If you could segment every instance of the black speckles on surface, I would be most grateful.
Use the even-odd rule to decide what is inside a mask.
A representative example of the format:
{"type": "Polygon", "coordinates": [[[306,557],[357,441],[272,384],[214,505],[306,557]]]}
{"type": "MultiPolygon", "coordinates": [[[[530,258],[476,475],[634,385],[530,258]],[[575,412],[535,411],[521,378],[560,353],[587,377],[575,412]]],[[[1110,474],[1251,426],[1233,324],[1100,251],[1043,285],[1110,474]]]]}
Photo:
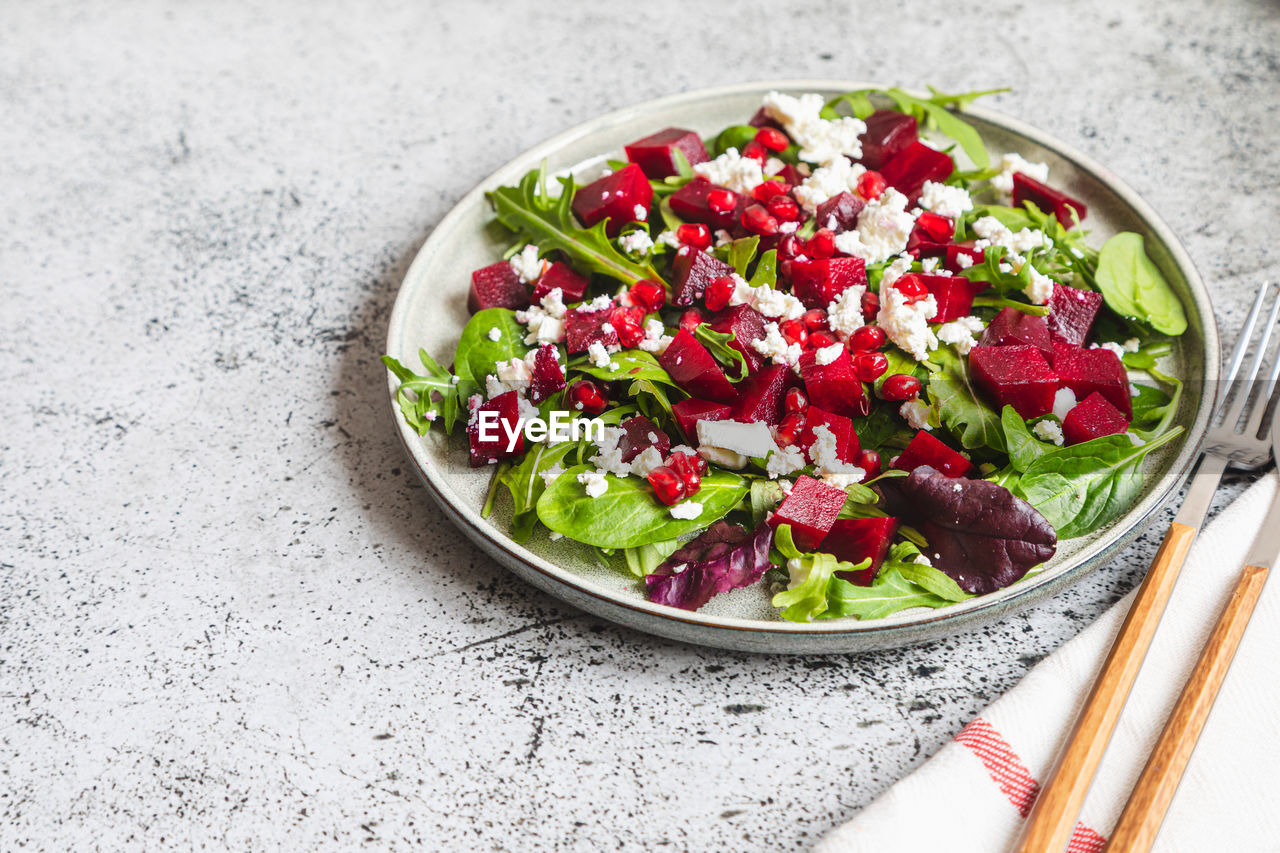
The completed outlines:
{"type": "Polygon", "coordinates": [[[0,311],[0,703],[10,724],[0,732],[0,848],[207,849],[802,849],[936,751],[963,723],[1137,582],[1159,540],[1147,535],[1113,564],[1058,598],[984,630],[917,647],[853,657],[765,658],[694,648],[626,631],[568,609],[497,568],[434,508],[402,459],[377,361],[397,283],[431,228],[473,184],[518,152],[597,113],[675,91],[765,77],[839,76],[954,90],[1014,85],[992,104],[1080,146],[1134,185],[1172,223],[1211,284],[1223,328],[1237,328],[1257,283],[1280,272],[1266,223],[1278,220],[1275,92],[1280,82],[1280,22],[1268,4],[978,4],[737,3],[733,12],[656,0],[632,16],[595,4],[471,3],[263,9],[243,3],[200,9],[70,3],[9,4],[0,61],[0,276],[5,300],[0,311]],[[997,18],[1000,37],[957,47],[955,27],[997,18]],[[1043,56],[1064,57],[1084,75],[1043,71],[1043,56]]]}

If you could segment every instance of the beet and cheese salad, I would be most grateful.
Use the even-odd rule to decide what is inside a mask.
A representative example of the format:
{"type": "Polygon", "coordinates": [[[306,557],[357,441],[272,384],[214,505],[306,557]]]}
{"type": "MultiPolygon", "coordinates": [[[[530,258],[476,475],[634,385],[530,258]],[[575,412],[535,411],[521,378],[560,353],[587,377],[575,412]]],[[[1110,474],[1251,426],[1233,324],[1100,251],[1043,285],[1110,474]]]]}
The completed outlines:
{"type": "Polygon", "coordinates": [[[1183,385],[1158,367],[1188,323],[1182,305],[1133,232],[1090,246],[1086,204],[1056,188],[1047,164],[988,150],[975,129],[956,114],[981,93],[922,97],[893,89],[855,91],[837,98],[770,92],[753,115],[708,137],[684,128],[657,128],[582,181],[537,170],[488,196],[511,241],[507,256],[471,273],[470,311],[449,370],[423,351],[419,368],[384,359],[399,381],[398,404],[410,427],[465,433],[472,466],[493,471],[485,514],[510,503],[509,536],[522,543],[538,532],[575,541],[634,580],[649,600],[690,611],[731,590],[760,584],[784,619],[879,618],[906,608],[940,608],[1014,584],[1052,557],[1060,539],[1088,536],[1124,513],[1141,491],[1143,457],[1182,434],[1174,421],[1183,385]]]}

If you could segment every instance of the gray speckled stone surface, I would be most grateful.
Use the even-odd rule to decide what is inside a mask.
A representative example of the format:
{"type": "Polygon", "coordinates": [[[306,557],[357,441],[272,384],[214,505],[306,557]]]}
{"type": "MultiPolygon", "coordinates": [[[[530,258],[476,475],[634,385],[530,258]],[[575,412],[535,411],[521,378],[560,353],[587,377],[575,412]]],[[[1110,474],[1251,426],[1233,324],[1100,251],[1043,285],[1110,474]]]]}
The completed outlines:
{"type": "Polygon", "coordinates": [[[606,625],[536,593],[478,554],[425,497],[400,456],[376,360],[399,277],[430,228],[475,181],[522,149],[590,115],[676,90],[751,78],[831,75],[962,89],[1008,84],[1016,90],[992,103],[1092,153],[1142,192],[1182,236],[1213,288],[1225,329],[1237,324],[1253,286],[1276,268],[1280,17],[1274,3],[1082,2],[1061,9],[1026,3],[877,4],[742,2],[720,8],[659,0],[628,9],[595,3],[530,4],[299,4],[270,15],[250,5],[8,4],[0,13],[0,283],[0,501],[0,847],[407,849],[800,849],[930,756],[971,716],[1134,584],[1156,545],[1152,535],[1070,592],[992,628],[931,645],[858,657],[764,658],[685,647],[606,625]]]}

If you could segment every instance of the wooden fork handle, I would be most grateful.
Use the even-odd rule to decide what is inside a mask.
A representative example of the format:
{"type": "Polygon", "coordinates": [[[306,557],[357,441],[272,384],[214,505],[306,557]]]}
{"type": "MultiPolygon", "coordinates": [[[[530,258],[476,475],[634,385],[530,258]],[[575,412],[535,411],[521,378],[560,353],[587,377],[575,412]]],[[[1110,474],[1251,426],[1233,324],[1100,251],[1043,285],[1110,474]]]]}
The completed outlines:
{"type": "Polygon", "coordinates": [[[1065,848],[1088,790],[1150,643],[1185,558],[1197,531],[1195,527],[1175,521],[1171,524],[1069,736],[1024,825],[1022,834],[1012,850],[1018,853],[1058,853],[1065,848]]]}
{"type": "Polygon", "coordinates": [[[1127,803],[1106,849],[1110,853],[1137,853],[1150,850],[1264,586],[1269,568],[1246,565],[1187,682],[1127,803]]]}

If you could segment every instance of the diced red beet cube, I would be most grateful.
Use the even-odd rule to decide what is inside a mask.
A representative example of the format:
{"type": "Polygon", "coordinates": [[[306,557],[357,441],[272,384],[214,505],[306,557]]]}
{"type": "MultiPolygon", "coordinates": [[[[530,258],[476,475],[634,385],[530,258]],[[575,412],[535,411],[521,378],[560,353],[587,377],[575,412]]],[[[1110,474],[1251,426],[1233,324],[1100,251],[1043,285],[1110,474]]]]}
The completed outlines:
{"type": "Polygon", "coordinates": [[[958,273],[965,269],[982,264],[985,259],[984,250],[961,244],[948,244],[945,250],[945,265],[948,270],[958,273]],[[963,264],[957,260],[964,255],[969,261],[963,264]]]}
{"type": "Polygon", "coordinates": [[[567,310],[565,318],[567,349],[570,354],[586,351],[593,342],[599,341],[608,348],[620,345],[616,331],[606,331],[601,327],[609,321],[612,311],[611,307],[597,311],[589,311],[576,308],[567,310]]]}
{"type": "Polygon", "coordinates": [[[920,141],[916,141],[892,158],[878,170],[888,184],[914,201],[919,195],[923,184],[928,181],[943,182],[954,170],[954,162],[949,155],[931,148],[920,141]]]}
{"type": "Polygon", "coordinates": [[[922,465],[929,465],[948,477],[961,477],[968,473],[972,466],[971,461],[925,430],[919,430],[903,451],[891,464],[892,468],[910,471],[922,465]]]}
{"type": "Polygon", "coordinates": [[[825,228],[837,233],[856,229],[858,216],[867,203],[854,193],[844,191],[828,199],[817,207],[815,218],[818,228],[825,228]]]}
{"type": "Polygon", "coordinates": [[[826,411],[851,417],[863,417],[870,413],[870,404],[864,387],[854,371],[848,349],[842,349],[837,357],[827,365],[818,362],[820,350],[811,350],[800,355],[799,365],[807,396],[810,401],[826,411]]]}
{"type": "Polygon", "coordinates": [[[794,164],[786,163],[782,169],[775,177],[779,178],[784,182],[792,186],[797,186],[805,181],[806,175],[802,174],[794,164]]]}
{"type": "Polygon", "coordinates": [[[1003,308],[982,333],[979,343],[983,347],[1029,345],[1036,347],[1044,356],[1046,361],[1052,364],[1054,353],[1045,318],[1028,314],[1013,308],[1003,308]]]}
{"type": "Polygon", "coordinates": [[[951,219],[925,210],[920,214],[908,238],[906,249],[915,257],[927,255],[943,255],[954,234],[954,223],[951,219]]]}
{"type": "Polygon", "coordinates": [[[848,496],[846,492],[810,477],[802,475],[794,483],[789,493],[767,522],[775,528],[783,524],[790,525],[792,538],[796,546],[803,551],[812,551],[817,549],[835,521],[848,496]]]}
{"type": "Polygon", "coordinates": [[[707,286],[717,278],[734,273],[733,267],[704,251],[685,245],[676,254],[673,264],[673,269],[675,280],[672,288],[673,296],[672,303],[677,306],[691,305],[701,298],[707,286]]]}
{"type": "Polygon", "coordinates": [[[1074,288],[1056,282],[1048,303],[1050,311],[1046,319],[1048,332],[1052,340],[1077,346],[1083,346],[1088,337],[1097,314],[1103,302],[1103,297],[1101,293],[1074,288]]]}
{"type": "Polygon", "coordinates": [[[648,418],[643,416],[636,416],[620,422],[622,433],[618,443],[622,461],[629,463],[651,446],[656,448],[661,456],[665,459],[671,447],[670,437],[648,418]]]}
{"type": "Polygon", "coordinates": [[[878,170],[892,158],[896,156],[918,141],[918,129],[916,119],[911,115],[891,110],[877,110],[865,119],[867,130],[860,138],[862,149],[861,162],[869,169],[878,170]]]}
{"type": "Polygon", "coordinates": [[[712,210],[707,198],[711,193],[721,189],[702,177],[696,177],[670,196],[669,201],[672,212],[686,222],[706,224],[713,230],[725,229],[731,232],[741,231],[740,216],[752,200],[734,192],[735,206],[731,209],[722,211],[712,210]]]}
{"type": "Polygon", "coordinates": [[[628,223],[646,220],[653,195],[653,191],[648,179],[638,165],[633,163],[580,188],[575,192],[572,204],[573,212],[587,228],[607,219],[606,234],[615,238],[628,223]],[[638,207],[643,215],[636,214],[638,207]]]}
{"type": "Polygon", "coordinates": [[[856,564],[868,559],[872,561],[868,568],[852,572],[837,572],[836,576],[860,586],[869,586],[884,561],[898,526],[898,519],[890,517],[838,519],[832,526],[822,544],[823,551],[831,554],[841,561],[856,564]]]}
{"type": "Polygon", "coordinates": [[[515,390],[505,392],[480,405],[466,428],[469,441],[470,467],[478,467],[521,455],[525,449],[522,431],[516,435],[514,445],[509,451],[510,433],[517,431],[519,423],[519,396],[515,390]]]}
{"type": "Polygon", "coordinates": [[[732,420],[746,422],[762,422],[774,426],[780,422],[783,414],[783,405],[790,368],[786,365],[775,365],[771,364],[764,367],[755,374],[737,384],[738,401],[733,405],[732,420]]]}
{"type": "Polygon", "coordinates": [[[679,128],[670,127],[626,145],[624,149],[628,160],[638,165],[649,179],[660,179],[678,174],[675,151],[682,152],[691,166],[709,160],[703,141],[696,132],[679,128]]]}
{"type": "Polygon", "coordinates": [[[502,261],[476,270],[472,273],[470,290],[468,298],[468,310],[472,313],[489,308],[498,307],[516,310],[528,307],[530,302],[528,289],[508,262],[502,261]]]}
{"type": "Polygon", "coordinates": [[[796,443],[805,453],[810,462],[816,462],[813,446],[817,438],[815,431],[822,426],[826,426],[831,432],[835,440],[836,456],[841,461],[853,463],[860,450],[860,443],[851,419],[843,416],[828,412],[811,404],[804,412],[805,424],[797,436],[796,443]]]}
{"type": "Polygon", "coordinates": [[[867,286],[866,264],[864,259],[852,257],[834,257],[826,259],[794,260],[791,264],[790,271],[793,293],[807,308],[820,308],[824,310],[850,286],[867,286]]]}
{"type": "Polygon", "coordinates": [[[987,282],[973,281],[961,276],[918,274],[909,274],[918,279],[936,299],[938,307],[937,313],[927,321],[933,323],[945,323],[970,314],[974,297],[988,286],[987,282]]]}
{"type": "Polygon", "coordinates": [[[537,352],[531,372],[530,399],[534,404],[541,403],[566,386],[565,373],[558,359],[558,348],[552,344],[544,344],[537,352]]]}
{"type": "Polygon", "coordinates": [[[556,260],[538,280],[533,290],[532,301],[537,303],[554,289],[559,288],[562,292],[562,302],[567,305],[582,301],[588,284],[588,279],[578,274],[568,264],[556,260]]]}
{"type": "Polygon", "coordinates": [[[686,330],[680,329],[667,348],[658,358],[659,362],[677,385],[695,397],[731,404],[737,401],[737,391],[709,351],[686,330]]]}
{"type": "Polygon", "coordinates": [[[780,130],[783,129],[781,125],[769,115],[768,111],[764,107],[760,107],[748,122],[750,126],[759,128],[762,127],[772,127],[780,130]]]}
{"type": "Polygon", "coordinates": [[[751,345],[756,341],[765,338],[765,322],[763,316],[745,304],[727,308],[714,316],[708,325],[715,331],[724,334],[734,334],[734,339],[728,344],[743,354],[751,373],[758,371],[764,362],[764,357],[751,345]]]}
{"type": "Polygon", "coordinates": [[[1066,444],[1070,445],[1079,443],[1103,436],[1123,433],[1128,429],[1129,420],[1099,392],[1093,392],[1069,411],[1061,424],[1066,444]]]}
{"type": "Polygon", "coordinates": [[[1071,208],[1075,209],[1076,215],[1081,222],[1087,217],[1087,208],[1085,204],[1055,189],[1020,172],[1015,172],[1013,176],[1012,202],[1015,207],[1021,207],[1027,202],[1031,202],[1042,211],[1046,213],[1053,213],[1063,226],[1069,228],[1074,225],[1071,208]]]}
{"type": "Polygon", "coordinates": [[[1100,393],[1127,418],[1132,417],[1132,401],[1127,373],[1119,357],[1111,350],[1102,348],[1088,349],[1054,342],[1054,369],[1059,376],[1061,385],[1071,389],[1079,401],[1094,392],[1100,393]]]}
{"type": "Polygon", "coordinates": [[[727,404],[695,398],[689,398],[673,404],[672,409],[675,419],[682,433],[691,441],[696,440],[697,431],[695,426],[699,420],[715,421],[729,419],[732,413],[732,407],[727,404]]]}
{"type": "Polygon", "coordinates": [[[1000,408],[1009,404],[1024,418],[1038,417],[1051,411],[1058,384],[1058,376],[1040,350],[1030,344],[992,347],[978,346],[969,351],[970,367],[975,385],[1000,408]]]}

